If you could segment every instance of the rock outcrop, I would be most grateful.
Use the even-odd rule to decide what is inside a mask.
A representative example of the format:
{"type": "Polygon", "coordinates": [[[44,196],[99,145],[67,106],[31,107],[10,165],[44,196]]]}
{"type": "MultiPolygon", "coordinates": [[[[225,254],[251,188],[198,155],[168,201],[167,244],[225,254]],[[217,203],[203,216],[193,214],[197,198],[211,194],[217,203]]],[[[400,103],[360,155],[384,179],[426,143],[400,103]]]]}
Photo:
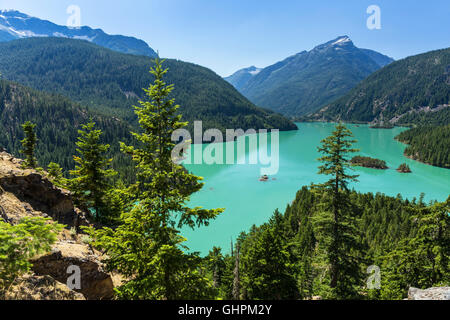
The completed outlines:
{"type": "Polygon", "coordinates": [[[8,300],[86,300],[83,295],[68,288],[66,285],[55,280],[49,276],[37,276],[27,275],[16,281],[16,284],[11,287],[6,294],[5,299],[8,300]]]}
{"type": "MultiPolygon", "coordinates": [[[[21,166],[22,161],[1,150],[0,151],[0,219],[11,224],[15,224],[25,217],[48,217],[66,226],[59,236],[59,241],[52,247],[52,252],[39,256],[32,260],[34,275],[29,275],[24,284],[24,291],[14,290],[17,299],[78,299],[80,293],[87,299],[96,300],[113,298],[113,281],[111,275],[104,271],[101,261],[101,254],[82,241],[82,237],[77,234],[82,226],[89,226],[88,214],[81,211],[74,206],[70,193],[53,185],[44,172],[39,172],[35,170],[24,170],[21,166]],[[80,271],[81,289],[73,289],[79,293],[72,292],[66,285],[67,280],[71,275],[68,271],[69,266],[77,266],[80,271]],[[54,296],[47,294],[50,287],[54,289],[55,285],[51,283],[56,283],[57,292],[54,296]],[[35,286],[37,290],[31,290],[35,286]]],[[[9,298],[15,298],[13,293],[9,298]]]]}
{"type": "Polygon", "coordinates": [[[79,268],[80,276],[80,289],[73,289],[83,294],[88,300],[97,300],[112,299],[114,292],[114,288],[112,279],[109,273],[105,272],[99,259],[99,255],[86,245],[76,243],[69,241],[62,241],[54,245],[52,252],[36,258],[31,261],[33,265],[32,270],[37,274],[44,274],[49,275],[60,282],[67,283],[68,278],[73,274],[68,272],[70,266],[75,266],[79,268]]]}
{"type": "Polygon", "coordinates": [[[74,207],[70,194],[68,191],[55,187],[44,175],[34,170],[23,170],[21,167],[21,160],[15,158],[5,152],[0,152],[0,208],[0,212],[3,220],[13,223],[26,216],[40,215],[50,217],[54,220],[69,227],[73,227],[77,229],[81,226],[85,226],[89,225],[88,219],[86,214],[74,207]]]}
{"type": "Polygon", "coordinates": [[[450,287],[435,287],[423,290],[415,288],[410,288],[408,294],[408,300],[450,300],[450,287]]]}

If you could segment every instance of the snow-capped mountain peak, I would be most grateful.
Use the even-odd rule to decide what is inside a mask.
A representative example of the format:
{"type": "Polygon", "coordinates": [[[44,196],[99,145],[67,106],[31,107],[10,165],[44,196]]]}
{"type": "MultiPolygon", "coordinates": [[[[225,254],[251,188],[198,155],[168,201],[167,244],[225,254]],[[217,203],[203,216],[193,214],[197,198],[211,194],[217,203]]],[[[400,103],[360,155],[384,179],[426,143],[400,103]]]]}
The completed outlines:
{"type": "Polygon", "coordinates": [[[340,36],[335,39],[320,45],[314,48],[313,51],[320,51],[330,49],[330,48],[338,50],[344,47],[353,47],[354,45],[351,39],[347,36],[340,36]]]}
{"type": "Polygon", "coordinates": [[[350,38],[348,36],[344,36],[339,38],[331,44],[332,46],[346,44],[344,43],[352,42],[350,38]]]}
{"type": "Polygon", "coordinates": [[[9,9],[10,10],[0,10],[0,42],[9,41],[22,38],[37,37],[61,37],[74,39],[85,40],[110,49],[124,53],[143,55],[153,57],[157,56],[156,52],[147,45],[144,41],[131,37],[116,35],[108,35],[100,29],[93,29],[89,27],[74,28],[70,28],[66,26],[57,25],[49,21],[39,19],[17,11],[9,9]]]}

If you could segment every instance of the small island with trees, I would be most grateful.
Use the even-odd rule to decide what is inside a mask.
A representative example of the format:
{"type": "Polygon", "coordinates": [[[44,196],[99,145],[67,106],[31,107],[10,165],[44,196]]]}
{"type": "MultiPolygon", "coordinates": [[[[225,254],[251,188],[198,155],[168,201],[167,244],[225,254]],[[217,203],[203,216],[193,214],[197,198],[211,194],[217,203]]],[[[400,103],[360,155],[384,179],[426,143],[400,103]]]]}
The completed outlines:
{"type": "Polygon", "coordinates": [[[401,173],[412,173],[411,169],[410,168],[406,163],[404,163],[400,165],[398,169],[397,167],[397,171],[401,173]]]}
{"type": "Polygon", "coordinates": [[[368,157],[358,156],[354,156],[350,161],[350,163],[356,166],[360,166],[368,168],[379,169],[383,169],[381,170],[388,169],[388,167],[385,161],[383,160],[368,157]]]}

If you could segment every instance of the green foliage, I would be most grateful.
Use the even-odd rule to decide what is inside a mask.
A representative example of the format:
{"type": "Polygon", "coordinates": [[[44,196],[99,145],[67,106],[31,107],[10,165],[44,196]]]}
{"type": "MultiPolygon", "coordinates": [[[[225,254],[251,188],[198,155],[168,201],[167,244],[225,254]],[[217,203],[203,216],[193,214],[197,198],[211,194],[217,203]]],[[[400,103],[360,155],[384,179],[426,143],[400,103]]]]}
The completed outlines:
{"type": "Polygon", "coordinates": [[[355,165],[364,167],[380,169],[388,169],[388,168],[385,161],[384,160],[376,159],[368,157],[357,156],[352,158],[350,162],[355,165]]]}
{"type": "Polygon", "coordinates": [[[435,286],[447,286],[450,282],[450,219],[449,215],[450,209],[450,197],[446,203],[437,203],[428,207],[420,208],[416,208],[412,220],[417,229],[417,233],[414,237],[402,239],[396,248],[383,257],[384,262],[387,267],[385,271],[385,276],[382,283],[381,296],[382,299],[402,299],[410,286],[422,288],[427,288],[435,286]]]}
{"type": "Polygon", "coordinates": [[[449,124],[450,114],[450,107],[445,107],[443,108],[437,108],[431,111],[433,112],[420,111],[412,112],[408,113],[400,118],[396,124],[402,126],[440,126],[449,124]]]}
{"type": "Polygon", "coordinates": [[[290,262],[290,255],[285,237],[282,216],[277,210],[268,223],[262,226],[258,229],[254,229],[246,236],[246,240],[241,249],[242,256],[241,260],[242,284],[245,289],[245,298],[253,300],[284,299],[296,299],[298,296],[295,277],[293,275],[294,266],[290,262]]]}
{"type": "Polygon", "coordinates": [[[398,172],[403,173],[411,173],[411,169],[410,169],[409,165],[405,164],[407,163],[402,163],[397,169],[398,172]]]}
{"type": "MultiPolygon", "coordinates": [[[[0,43],[0,67],[6,79],[18,82],[38,90],[61,94],[102,114],[113,116],[135,125],[137,119],[129,107],[143,98],[142,89],[155,80],[154,76],[146,71],[153,60],[148,57],[118,53],[85,41],[59,38],[30,38],[0,43]]],[[[219,76],[207,68],[173,59],[169,59],[164,63],[171,71],[167,76],[167,81],[174,84],[178,90],[171,95],[183,106],[180,110],[186,121],[202,120],[204,129],[215,128],[224,131],[228,128],[256,129],[275,128],[282,130],[293,130],[297,128],[291,121],[273,112],[256,107],[219,76]]],[[[187,126],[190,131],[193,126],[187,126]]]]}
{"type": "Polygon", "coordinates": [[[221,248],[213,247],[206,258],[206,264],[208,269],[212,271],[212,275],[213,287],[218,290],[222,284],[222,280],[226,267],[225,258],[222,253],[221,248]]]}
{"type": "Polygon", "coordinates": [[[347,156],[351,153],[359,151],[351,146],[357,141],[351,140],[352,134],[344,125],[339,123],[332,135],[323,140],[321,146],[317,149],[324,155],[318,160],[324,164],[319,167],[319,174],[331,176],[328,181],[315,187],[324,196],[323,211],[314,221],[320,228],[322,234],[319,240],[319,244],[324,246],[330,268],[329,275],[330,279],[331,297],[339,299],[354,298],[358,296],[355,286],[358,284],[361,276],[359,268],[358,251],[360,246],[358,242],[358,232],[355,219],[353,215],[349,196],[348,185],[351,181],[356,181],[357,175],[349,175],[346,171],[352,166],[347,156]]]}
{"type": "MultiPolygon", "coordinates": [[[[83,130],[79,130],[79,137],[76,144],[79,156],[74,156],[74,160],[77,164],[74,170],[70,171],[70,175],[75,178],[70,179],[66,179],[68,189],[72,192],[75,204],[79,207],[92,211],[97,221],[110,222],[119,216],[121,212],[112,212],[110,204],[110,196],[112,188],[111,178],[118,173],[109,168],[113,159],[107,159],[106,154],[110,146],[99,143],[102,131],[95,128],[95,123],[91,121],[86,125],[82,125],[83,130]]],[[[58,169],[53,165],[53,174],[59,174],[58,169]]]]}
{"type": "MultiPolygon", "coordinates": [[[[360,230],[354,238],[360,245],[359,250],[352,250],[345,255],[357,263],[357,271],[346,275],[343,287],[354,292],[337,298],[384,299],[402,299],[406,297],[410,286],[424,289],[433,286],[446,286],[450,285],[449,272],[449,200],[445,203],[435,203],[427,206],[422,202],[403,200],[400,196],[392,197],[381,194],[362,194],[350,190],[348,197],[351,204],[347,213],[354,217],[355,229],[360,230]],[[381,288],[369,290],[361,274],[371,265],[378,265],[381,271],[381,288]]],[[[323,227],[324,207],[329,206],[329,196],[319,192],[314,188],[303,187],[297,194],[295,199],[286,209],[285,213],[278,216],[276,224],[280,226],[276,233],[273,233],[274,220],[259,227],[253,226],[248,233],[240,236],[238,242],[242,249],[240,257],[241,263],[240,275],[242,296],[252,299],[258,299],[255,289],[267,288],[278,283],[273,281],[284,279],[283,272],[289,270],[287,277],[297,279],[293,288],[291,279],[280,288],[264,291],[264,298],[271,299],[287,298],[289,293],[304,300],[319,295],[325,298],[336,298],[330,286],[331,280],[328,246],[331,242],[330,232],[323,227]],[[269,243],[262,242],[263,239],[279,239],[269,243]]],[[[232,275],[235,257],[226,255],[220,297],[226,299],[232,298],[232,275]]]]}
{"type": "Polygon", "coordinates": [[[88,110],[61,96],[45,94],[9,81],[0,80],[0,146],[4,147],[8,152],[19,158],[22,147],[19,137],[23,137],[23,129],[21,124],[30,120],[36,125],[35,132],[39,138],[39,142],[36,146],[35,155],[39,164],[58,163],[63,168],[64,172],[73,169],[75,164],[73,159],[76,149],[74,142],[77,138],[79,125],[88,122],[92,116],[99,128],[103,130],[105,142],[112,146],[107,155],[113,159],[112,167],[118,171],[121,178],[128,182],[133,182],[127,177],[132,177],[135,169],[129,164],[133,163],[124,155],[120,153],[119,141],[129,142],[132,138],[129,132],[131,127],[122,120],[105,116],[88,110]]]}
{"type": "Polygon", "coordinates": [[[209,210],[198,208],[188,208],[187,203],[191,194],[200,190],[204,184],[199,182],[200,178],[187,172],[183,167],[172,160],[172,150],[175,145],[171,140],[172,133],[176,130],[184,127],[187,123],[180,122],[181,116],[177,114],[178,107],[170,97],[174,85],[168,85],[162,80],[168,69],[162,69],[162,63],[157,59],[151,72],[155,77],[154,83],[145,91],[148,97],[148,101],[140,101],[141,107],[135,107],[143,133],[132,133],[139,142],[139,147],[129,146],[122,144],[122,148],[125,153],[132,155],[137,171],[137,182],[131,188],[136,196],[134,202],[139,203],[123,215],[123,222],[114,230],[107,228],[96,231],[90,231],[95,240],[95,245],[103,249],[108,255],[106,262],[109,269],[117,270],[130,280],[116,290],[120,298],[133,299],[195,299],[213,297],[214,291],[202,268],[202,259],[195,254],[187,254],[182,251],[184,239],[180,234],[179,229],[184,226],[194,227],[208,224],[208,220],[213,219],[223,210],[219,209],[209,210]]]}
{"type": "Polygon", "coordinates": [[[34,218],[22,218],[17,225],[13,225],[0,221],[0,298],[5,294],[9,287],[15,280],[19,276],[29,271],[32,265],[29,260],[36,255],[47,252],[51,249],[51,245],[56,241],[58,232],[61,231],[63,226],[49,221],[52,219],[45,219],[40,217],[34,218]]]}
{"type": "Polygon", "coordinates": [[[66,178],[65,180],[63,174],[63,170],[59,164],[51,162],[48,166],[48,167],[47,171],[49,176],[52,181],[52,183],[59,187],[63,188],[67,188],[68,183],[66,178]]]}
{"type": "Polygon", "coordinates": [[[315,118],[338,119],[345,121],[355,121],[370,122],[375,119],[382,120],[388,120],[402,116],[399,120],[398,124],[412,123],[447,124],[450,118],[448,108],[440,109],[436,107],[450,104],[450,88],[448,80],[448,65],[450,65],[450,49],[448,48],[418,55],[394,62],[374,73],[361,82],[345,96],[330,104],[325,111],[314,115],[315,118]],[[435,112],[420,113],[421,107],[431,107],[435,112]]]}
{"type": "Polygon", "coordinates": [[[34,131],[36,125],[27,120],[22,126],[25,136],[25,137],[21,142],[23,148],[20,152],[25,155],[25,160],[23,164],[25,168],[37,168],[37,162],[35,156],[35,151],[37,140],[36,134],[34,131]]]}
{"type": "Polygon", "coordinates": [[[436,166],[446,168],[450,168],[450,125],[433,127],[427,126],[414,128],[403,132],[395,138],[398,140],[409,145],[405,150],[405,155],[419,161],[436,166]]]}

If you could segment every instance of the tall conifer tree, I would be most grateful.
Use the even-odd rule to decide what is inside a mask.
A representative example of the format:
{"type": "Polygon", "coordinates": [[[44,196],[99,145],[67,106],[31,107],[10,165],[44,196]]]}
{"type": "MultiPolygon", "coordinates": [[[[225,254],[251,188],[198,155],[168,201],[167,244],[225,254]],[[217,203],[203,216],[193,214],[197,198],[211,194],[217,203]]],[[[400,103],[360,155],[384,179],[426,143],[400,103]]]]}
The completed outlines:
{"type": "Polygon", "coordinates": [[[24,167],[33,168],[37,168],[37,161],[35,157],[35,149],[37,141],[36,133],[33,131],[36,125],[29,121],[26,121],[22,126],[25,136],[25,137],[21,142],[23,148],[21,151],[25,156],[25,160],[23,164],[24,167]]]}
{"type": "Polygon", "coordinates": [[[102,131],[95,129],[95,124],[92,120],[87,124],[82,126],[82,130],[79,130],[79,137],[76,145],[79,156],[74,156],[74,160],[77,164],[75,170],[69,171],[74,178],[67,181],[69,189],[72,191],[76,205],[93,211],[97,219],[102,220],[107,220],[110,204],[106,197],[111,188],[112,183],[111,179],[116,173],[110,166],[112,159],[106,158],[106,153],[109,149],[109,145],[101,144],[100,140],[102,131]]]}
{"type": "Polygon", "coordinates": [[[168,70],[164,69],[160,60],[156,58],[155,65],[150,72],[155,78],[154,82],[145,92],[149,100],[140,102],[140,107],[135,108],[142,131],[133,135],[139,143],[137,147],[121,145],[123,152],[132,155],[137,170],[136,183],[132,188],[136,196],[134,200],[137,205],[129,212],[123,215],[123,224],[114,230],[104,229],[96,232],[97,245],[105,249],[109,256],[106,264],[112,269],[116,269],[130,279],[117,290],[121,298],[134,299],[187,299],[210,298],[214,291],[210,282],[203,274],[201,268],[201,258],[194,254],[183,253],[185,239],[180,234],[180,230],[183,226],[194,227],[209,224],[209,219],[214,219],[223,209],[208,210],[200,208],[192,208],[187,205],[191,195],[202,188],[201,178],[187,172],[185,168],[171,158],[175,144],[172,140],[173,132],[186,126],[177,111],[179,107],[170,96],[174,87],[165,83],[163,79],[168,70]]]}
{"type": "Polygon", "coordinates": [[[333,298],[354,298],[357,294],[356,289],[360,281],[361,273],[358,258],[359,245],[358,244],[356,223],[349,197],[348,184],[353,181],[357,181],[357,175],[351,175],[346,172],[351,166],[349,154],[359,151],[351,147],[356,141],[352,139],[352,132],[341,123],[336,126],[332,135],[323,140],[318,150],[324,155],[318,160],[324,164],[319,167],[319,174],[331,176],[329,180],[322,184],[317,186],[319,190],[325,194],[328,200],[324,208],[324,213],[318,219],[318,224],[322,226],[325,237],[324,242],[330,268],[330,286],[333,298]]]}

